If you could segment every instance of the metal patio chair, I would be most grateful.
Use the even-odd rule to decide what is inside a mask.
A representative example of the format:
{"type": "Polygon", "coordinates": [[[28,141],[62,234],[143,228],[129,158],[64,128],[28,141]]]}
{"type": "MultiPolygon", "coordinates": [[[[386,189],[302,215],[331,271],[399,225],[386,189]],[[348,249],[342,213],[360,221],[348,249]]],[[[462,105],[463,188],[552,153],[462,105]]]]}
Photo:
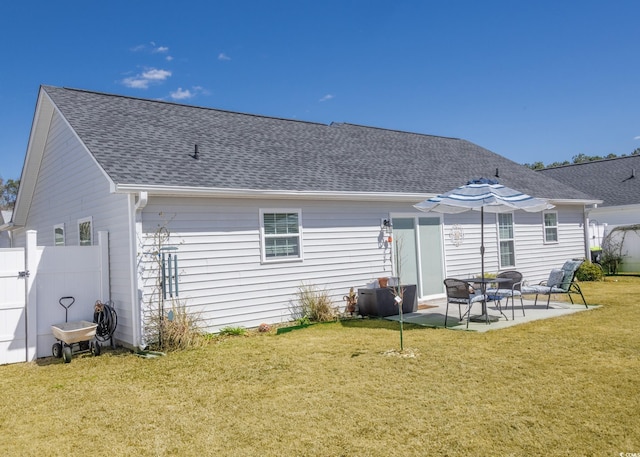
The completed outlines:
{"type": "MultiPolygon", "coordinates": [[[[447,325],[449,302],[458,305],[460,320],[462,320],[465,314],[467,317],[467,329],[469,326],[470,314],[471,308],[474,303],[478,303],[482,304],[484,300],[486,304],[486,295],[475,293],[469,282],[460,279],[448,278],[444,280],[447,298],[447,301],[445,315],[445,329],[447,325]],[[462,306],[466,306],[467,310],[463,315],[462,311],[462,306]]],[[[487,316],[487,324],[489,323],[488,316],[487,316]]]]}
{"type": "Polygon", "coordinates": [[[584,259],[573,259],[565,262],[561,269],[552,269],[547,280],[542,282],[537,285],[523,286],[521,288],[522,295],[535,295],[534,305],[537,305],[537,301],[538,295],[548,295],[547,306],[547,310],[549,307],[551,294],[567,294],[574,305],[572,294],[579,294],[586,308],[588,308],[586,301],[578,283],[575,280],[577,271],[584,261],[584,259]]]}
{"type": "Polygon", "coordinates": [[[522,273],[514,270],[502,271],[496,275],[496,278],[501,278],[508,279],[508,281],[500,282],[496,287],[487,289],[486,293],[489,299],[495,299],[498,303],[500,310],[502,309],[501,304],[501,299],[505,298],[505,309],[508,309],[509,299],[511,299],[512,309],[512,319],[515,319],[514,305],[516,296],[520,299],[523,316],[525,316],[525,312],[523,303],[521,290],[523,277],[522,273]]]}

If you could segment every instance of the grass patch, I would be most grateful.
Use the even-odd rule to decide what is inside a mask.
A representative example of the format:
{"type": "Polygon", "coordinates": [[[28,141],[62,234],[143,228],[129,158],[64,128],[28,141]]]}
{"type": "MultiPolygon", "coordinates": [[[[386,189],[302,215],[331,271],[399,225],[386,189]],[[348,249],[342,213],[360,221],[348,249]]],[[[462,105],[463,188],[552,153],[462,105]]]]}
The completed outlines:
{"type": "Polygon", "coordinates": [[[99,357],[78,354],[69,365],[50,358],[31,363],[0,366],[0,431],[0,455],[23,456],[40,455],[59,456],[99,454],[149,456],[181,455],[270,456],[320,456],[529,455],[539,456],[606,455],[640,452],[640,333],[637,329],[640,321],[640,277],[607,277],[605,281],[581,284],[589,304],[604,305],[597,309],[485,333],[461,332],[405,325],[405,334],[411,350],[396,352],[398,323],[371,319],[339,321],[280,335],[255,333],[255,337],[213,339],[204,347],[169,353],[166,357],[144,359],[123,351],[107,351],[99,357]]]}
{"type": "Polygon", "coordinates": [[[228,326],[223,328],[219,331],[219,335],[222,336],[241,336],[246,335],[247,331],[244,327],[236,326],[228,326]]]}

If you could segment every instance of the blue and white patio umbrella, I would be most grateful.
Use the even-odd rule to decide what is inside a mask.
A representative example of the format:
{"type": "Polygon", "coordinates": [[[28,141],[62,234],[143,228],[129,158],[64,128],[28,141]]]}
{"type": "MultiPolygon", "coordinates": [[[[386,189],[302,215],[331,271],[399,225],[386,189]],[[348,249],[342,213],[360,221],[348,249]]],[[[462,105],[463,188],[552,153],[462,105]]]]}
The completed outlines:
{"type": "Polygon", "coordinates": [[[555,207],[546,200],[533,197],[500,184],[496,181],[484,178],[469,181],[466,185],[452,190],[414,205],[416,209],[427,212],[435,212],[447,214],[454,214],[472,210],[480,211],[481,233],[481,244],[480,248],[481,260],[481,273],[484,278],[484,212],[495,213],[502,213],[517,210],[523,210],[529,212],[538,212],[555,207]]]}

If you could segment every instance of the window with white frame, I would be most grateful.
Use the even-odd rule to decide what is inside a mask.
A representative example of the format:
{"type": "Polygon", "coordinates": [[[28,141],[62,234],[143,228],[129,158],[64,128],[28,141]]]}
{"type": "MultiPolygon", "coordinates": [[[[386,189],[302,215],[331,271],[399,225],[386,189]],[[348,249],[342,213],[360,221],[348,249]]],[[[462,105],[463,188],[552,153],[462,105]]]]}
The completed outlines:
{"type": "Polygon", "coordinates": [[[93,244],[92,235],[92,217],[80,219],[78,221],[78,228],[79,246],[90,246],[93,244]]]}
{"type": "Polygon", "coordinates": [[[65,235],[64,224],[58,224],[54,226],[54,246],[64,246],[65,244],[65,235]]]}
{"type": "Polygon", "coordinates": [[[515,249],[514,234],[513,213],[498,213],[498,226],[499,250],[500,268],[511,267],[515,267],[515,249]]]}
{"type": "Polygon", "coordinates": [[[558,242],[558,219],[557,212],[543,212],[544,224],[544,243],[554,243],[558,242]]]}
{"type": "Polygon", "coordinates": [[[302,260],[302,245],[301,210],[260,210],[262,258],[264,262],[274,261],[297,260],[302,260]]]}

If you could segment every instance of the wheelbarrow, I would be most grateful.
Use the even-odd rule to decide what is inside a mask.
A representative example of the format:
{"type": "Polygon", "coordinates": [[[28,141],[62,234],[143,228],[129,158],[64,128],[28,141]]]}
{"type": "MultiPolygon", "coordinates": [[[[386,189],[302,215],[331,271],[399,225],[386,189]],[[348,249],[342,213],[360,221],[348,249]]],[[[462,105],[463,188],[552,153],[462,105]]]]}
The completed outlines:
{"type": "Polygon", "coordinates": [[[65,363],[71,362],[73,353],[86,352],[90,351],[95,356],[100,355],[100,345],[95,341],[96,329],[98,324],[84,320],[72,322],[68,322],[68,309],[75,303],[75,298],[70,296],[60,298],[59,303],[65,310],[65,322],[59,324],[51,325],[52,333],[57,342],[52,345],[52,355],[57,358],[63,358],[65,363]]]}

